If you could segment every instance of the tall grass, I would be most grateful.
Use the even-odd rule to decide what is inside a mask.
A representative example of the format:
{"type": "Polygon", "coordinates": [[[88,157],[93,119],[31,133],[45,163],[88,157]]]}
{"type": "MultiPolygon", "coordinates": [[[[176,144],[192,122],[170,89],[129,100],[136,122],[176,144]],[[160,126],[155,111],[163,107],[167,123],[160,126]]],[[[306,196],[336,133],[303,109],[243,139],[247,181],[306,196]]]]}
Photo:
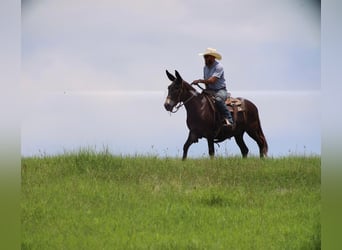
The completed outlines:
{"type": "Polygon", "coordinates": [[[193,159],[183,162],[178,159],[139,156],[133,157],[113,156],[106,151],[97,153],[87,150],[82,150],[78,152],[55,156],[22,158],[22,249],[29,249],[320,249],[320,157],[289,157],[261,160],[256,158],[244,159],[237,158],[193,159]]]}

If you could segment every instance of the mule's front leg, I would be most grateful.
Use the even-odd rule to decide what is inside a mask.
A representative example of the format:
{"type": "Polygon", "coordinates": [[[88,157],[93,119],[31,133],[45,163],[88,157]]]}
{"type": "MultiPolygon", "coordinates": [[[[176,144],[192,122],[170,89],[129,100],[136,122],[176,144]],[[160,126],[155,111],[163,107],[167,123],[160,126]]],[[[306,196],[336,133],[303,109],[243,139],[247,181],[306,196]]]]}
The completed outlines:
{"type": "Polygon", "coordinates": [[[185,160],[187,157],[188,150],[191,144],[195,142],[198,142],[198,138],[194,132],[190,131],[187,139],[183,147],[183,158],[181,159],[185,160]]]}
{"type": "Polygon", "coordinates": [[[214,143],[213,139],[207,139],[208,145],[208,149],[210,158],[213,158],[215,154],[214,143]]]}

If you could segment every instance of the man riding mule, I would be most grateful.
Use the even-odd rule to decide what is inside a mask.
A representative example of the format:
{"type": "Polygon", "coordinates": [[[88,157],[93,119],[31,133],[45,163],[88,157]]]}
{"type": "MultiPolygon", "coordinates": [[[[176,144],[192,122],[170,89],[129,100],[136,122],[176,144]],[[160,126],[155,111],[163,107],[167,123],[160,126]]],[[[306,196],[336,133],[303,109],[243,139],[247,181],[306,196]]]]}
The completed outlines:
{"type": "Polygon", "coordinates": [[[204,83],[206,86],[206,93],[210,94],[214,96],[216,106],[223,117],[225,122],[225,126],[232,126],[233,120],[230,112],[227,107],[226,102],[228,95],[226,87],[226,81],[224,75],[224,69],[222,64],[217,61],[222,59],[222,57],[215,49],[211,48],[207,48],[207,49],[204,53],[198,54],[204,57],[205,65],[203,71],[204,75],[204,79],[193,80],[192,84],[197,85],[200,83],[204,83]]]}
{"type": "Polygon", "coordinates": [[[213,112],[212,103],[210,99],[207,95],[198,93],[195,88],[185,81],[182,78],[179,73],[175,70],[175,76],[166,71],[167,76],[172,83],[168,87],[168,94],[164,104],[165,109],[171,112],[175,112],[184,105],[187,113],[187,117],[186,122],[189,129],[189,135],[183,147],[183,159],[186,159],[189,147],[194,143],[198,142],[198,139],[202,138],[206,138],[208,143],[209,154],[211,157],[215,155],[214,144],[215,143],[221,142],[233,136],[241,151],[242,157],[247,157],[248,151],[249,151],[243,139],[243,136],[245,132],[258,143],[260,157],[263,157],[267,155],[268,148],[266,140],[261,127],[257,107],[251,102],[244,98],[236,98],[234,102],[237,106],[241,104],[237,109],[234,105],[234,129],[226,126],[218,126],[218,122],[216,118],[216,112],[213,112]]]}

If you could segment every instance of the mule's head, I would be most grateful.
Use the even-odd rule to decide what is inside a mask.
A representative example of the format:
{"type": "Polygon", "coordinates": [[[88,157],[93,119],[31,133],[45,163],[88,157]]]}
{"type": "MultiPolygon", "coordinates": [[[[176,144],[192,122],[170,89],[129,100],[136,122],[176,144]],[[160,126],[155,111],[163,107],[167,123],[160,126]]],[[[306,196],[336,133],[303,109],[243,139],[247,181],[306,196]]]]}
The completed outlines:
{"type": "Polygon", "coordinates": [[[183,80],[179,73],[176,70],[175,73],[176,76],[174,76],[166,70],[166,73],[170,81],[172,81],[172,82],[168,87],[168,94],[164,104],[165,109],[168,111],[172,111],[172,110],[181,100],[182,91],[183,84],[183,80]]]}

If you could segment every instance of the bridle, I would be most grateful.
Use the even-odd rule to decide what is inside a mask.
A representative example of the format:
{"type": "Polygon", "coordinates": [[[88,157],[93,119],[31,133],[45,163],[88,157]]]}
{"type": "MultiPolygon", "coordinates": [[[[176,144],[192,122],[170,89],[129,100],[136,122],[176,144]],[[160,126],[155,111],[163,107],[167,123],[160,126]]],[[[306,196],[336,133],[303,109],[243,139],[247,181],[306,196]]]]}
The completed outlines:
{"type": "Polygon", "coordinates": [[[177,100],[178,100],[177,102],[178,104],[173,108],[175,108],[174,112],[173,110],[169,111],[172,113],[175,113],[183,106],[187,103],[193,98],[196,96],[197,96],[198,93],[195,91],[190,90],[191,96],[189,98],[182,102],[180,101],[181,95],[182,95],[184,90],[183,91],[184,87],[184,83],[182,80],[181,91],[180,89],[179,94],[177,100]]]}

